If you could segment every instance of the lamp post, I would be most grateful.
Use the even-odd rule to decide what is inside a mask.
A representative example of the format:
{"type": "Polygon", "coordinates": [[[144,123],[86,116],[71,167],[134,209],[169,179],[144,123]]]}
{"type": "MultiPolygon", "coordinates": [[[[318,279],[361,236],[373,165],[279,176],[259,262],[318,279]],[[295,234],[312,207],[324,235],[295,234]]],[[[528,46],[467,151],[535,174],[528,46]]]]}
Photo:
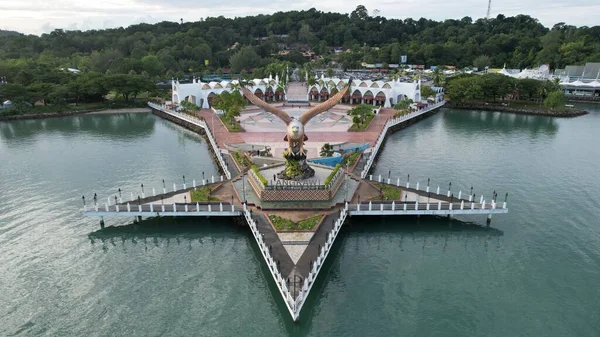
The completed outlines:
{"type": "Polygon", "coordinates": [[[85,196],[82,196],[83,204],[84,208],[86,204],[85,201],[85,196]]]}
{"type": "Polygon", "coordinates": [[[145,193],[144,190],[144,186],[142,182],[141,187],[142,195],[146,194],[145,193]]]}
{"type": "Polygon", "coordinates": [[[119,195],[119,199],[122,200],[122,192],[120,188],[118,189],[119,195]]]}
{"type": "Polygon", "coordinates": [[[186,183],[185,180],[185,175],[183,175],[183,181],[184,187],[186,183]]]}
{"type": "Polygon", "coordinates": [[[97,195],[98,194],[94,193],[94,197],[93,198],[95,207],[97,204],[97,195]]]}

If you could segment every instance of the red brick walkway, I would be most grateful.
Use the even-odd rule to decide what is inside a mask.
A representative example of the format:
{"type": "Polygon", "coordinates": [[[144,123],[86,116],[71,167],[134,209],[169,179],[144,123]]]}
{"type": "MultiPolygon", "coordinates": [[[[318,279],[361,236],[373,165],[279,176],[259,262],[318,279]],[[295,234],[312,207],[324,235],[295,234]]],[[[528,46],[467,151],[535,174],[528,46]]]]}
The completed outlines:
{"type": "MultiPolygon", "coordinates": [[[[212,110],[208,109],[202,109],[196,113],[204,118],[216,139],[220,148],[226,148],[226,144],[241,143],[283,142],[285,134],[285,129],[280,132],[229,132],[212,110]]],[[[394,109],[381,109],[379,114],[373,120],[365,131],[359,132],[331,132],[327,133],[321,132],[311,132],[310,129],[306,132],[309,142],[329,142],[333,143],[342,142],[350,142],[363,143],[367,142],[374,145],[380,133],[388,119],[392,117],[395,112],[394,109]]]]}

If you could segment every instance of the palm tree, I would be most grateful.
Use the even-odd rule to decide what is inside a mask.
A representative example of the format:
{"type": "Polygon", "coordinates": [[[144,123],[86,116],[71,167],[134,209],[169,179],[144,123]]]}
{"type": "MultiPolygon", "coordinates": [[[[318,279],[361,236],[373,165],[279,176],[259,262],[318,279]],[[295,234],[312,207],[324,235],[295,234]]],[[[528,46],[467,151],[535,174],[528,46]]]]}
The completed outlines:
{"type": "Polygon", "coordinates": [[[438,67],[434,70],[433,75],[433,82],[435,86],[440,86],[444,83],[445,79],[445,75],[443,73],[441,68],[439,67],[438,67]]]}

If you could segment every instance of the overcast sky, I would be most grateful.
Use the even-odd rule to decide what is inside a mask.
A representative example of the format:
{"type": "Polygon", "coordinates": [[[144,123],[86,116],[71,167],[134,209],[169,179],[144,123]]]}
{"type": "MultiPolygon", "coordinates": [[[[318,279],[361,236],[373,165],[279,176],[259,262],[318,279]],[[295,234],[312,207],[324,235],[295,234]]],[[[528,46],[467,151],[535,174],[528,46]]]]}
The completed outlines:
{"type": "MultiPolygon", "coordinates": [[[[163,21],[178,21],[182,18],[186,21],[197,21],[202,17],[222,15],[228,17],[243,16],[280,11],[309,9],[313,7],[323,11],[350,12],[359,4],[365,5],[370,12],[378,8],[383,16],[391,18],[411,18],[416,19],[423,17],[436,20],[469,16],[475,19],[485,16],[487,9],[487,0],[464,0],[459,4],[446,0],[370,0],[351,2],[340,0],[300,0],[296,1],[282,0],[253,0],[247,1],[235,0],[210,2],[205,0],[22,0],[0,0],[0,29],[13,30],[30,34],[46,33],[58,28],[69,30],[84,30],[120,27],[143,22],[152,23],[163,21]]],[[[536,18],[544,25],[550,27],[559,22],[580,26],[589,26],[600,25],[600,0],[492,0],[492,17],[501,14],[508,16],[526,14],[536,18]]]]}

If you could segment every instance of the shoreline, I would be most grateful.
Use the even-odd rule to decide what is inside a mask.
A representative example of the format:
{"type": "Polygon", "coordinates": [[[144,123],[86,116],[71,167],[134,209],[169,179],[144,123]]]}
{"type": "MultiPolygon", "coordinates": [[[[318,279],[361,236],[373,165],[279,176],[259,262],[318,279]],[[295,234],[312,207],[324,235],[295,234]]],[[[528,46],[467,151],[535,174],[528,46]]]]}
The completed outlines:
{"type": "Polygon", "coordinates": [[[130,113],[151,113],[152,110],[149,108],[124,108],[122,109],[97,109],[83,110],[63,112],[49,113],[35,114],[13,115],[7,116],[0,116],[0,121],[28,120],[35,119],[42,119],[49,118],[64,117],[85,114],[107,114],[130,113]]]}
{"type": "Polygon", "coordinates": [[[522,108],[515,108],[508,106],[489,105],[478,103],[457,103],[459,104],[449,102],[447,108],[450,108],[462,110],[479,110],[503,112],[526,115],[544,116],[555,117],[563,117],[567,118],[580,116],[584,115],[589,114],[589,112],[581,109],[574,111],[564,111],[542,110],[522,108]]]}

